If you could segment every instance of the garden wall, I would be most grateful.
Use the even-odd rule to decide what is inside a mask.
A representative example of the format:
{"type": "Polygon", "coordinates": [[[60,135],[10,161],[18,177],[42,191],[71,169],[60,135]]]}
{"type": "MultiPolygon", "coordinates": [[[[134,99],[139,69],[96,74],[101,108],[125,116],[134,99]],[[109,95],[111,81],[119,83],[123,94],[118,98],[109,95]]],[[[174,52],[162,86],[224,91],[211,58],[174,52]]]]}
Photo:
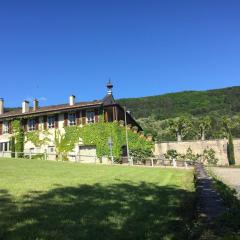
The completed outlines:
{"type": "MultiPolygon", "coordinates": [[[[171,142],[159,142],[155,143],[155,150],[154,155],[159,156],[160,156],[166,153],[169,149],[173,149],[182,154],[185,154],[189,146],[192,150],[194,154],[202,154],[204,150],[204,149],[208,149],[212,148],[216,153],[216,158],[220,159],[219,160],[218,165],[228,165],[227,150],[227,139],[221,139],[219,140],[193,141],[171,142]]],[[[234,147],[236,162],[236,164],[240,165],[240,139],[234,139],[233,144],[234,142],[234,147]]]]}

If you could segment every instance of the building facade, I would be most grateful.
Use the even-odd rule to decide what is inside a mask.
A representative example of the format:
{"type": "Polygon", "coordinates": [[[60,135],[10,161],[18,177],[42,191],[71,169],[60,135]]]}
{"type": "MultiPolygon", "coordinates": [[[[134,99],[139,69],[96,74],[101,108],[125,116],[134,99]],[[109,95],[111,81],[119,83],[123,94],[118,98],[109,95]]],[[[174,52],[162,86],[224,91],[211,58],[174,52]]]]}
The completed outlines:
{"type": "MultiPolygon", "coordinates": [[[[106,96],[101,100],[97,100],[90,102],[76,102],[73,95],[69,97],[69,102],[66,104],[40,107],[37,99],[33,100],[33,105],[31,108],[28,101],[22,101],[22,108],[10,111],[6,111],[4,105],[4,100],[0,98],[0,157],[2,152],[10,152],[10,141],[13,133],[12,124],[15,119],[20,120],[22,129],[26,132],[30,132],[38,130],[44,132],[44,129],[48,131],[50,140],[48,144],[40,147],[35,147],[31,141],[24,143],[24,152],[40,153],[44,152],[53,153],[55,152],[54,139],[55,130],[59,128],[59,132],[64,133],[64,128],[68,126],[72,126],[76,125],[82,127],[87,124],[94,124],[98,122],[101,115],[105,122],[121,121],[119,120],[125,121],[125,113],[124,108],[117,103],[114,99],[112,92],[113,85],[109,82],[107,85],[108,91],[106,96]]],[[[83,142],[80,141],[74,152],[83,155],[93,155],[95,150],[92,146],[85,146],[83,142]]],[[[126,119],[127,123],[137,127],[138,130],[142,130],[138,123],[132,117],[129,112],[126,112],[126,119]]]]}

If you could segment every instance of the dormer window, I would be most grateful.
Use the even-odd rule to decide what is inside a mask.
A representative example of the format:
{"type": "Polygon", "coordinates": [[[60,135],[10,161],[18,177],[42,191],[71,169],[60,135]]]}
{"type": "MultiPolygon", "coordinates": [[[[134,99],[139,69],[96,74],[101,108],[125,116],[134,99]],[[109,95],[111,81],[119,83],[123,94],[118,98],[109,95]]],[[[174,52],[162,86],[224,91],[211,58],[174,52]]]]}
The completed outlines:
{"type": "Polygon", "coordinates": [[[50,129],[55,127],[55,117],[53,116],[48,116],[48,128],[50,129]]]}
{"type": "Polygon", "coordinates": [[[34,131],[35,129],[36,122],[35,119],[29,119],[28,122],[28,130],[30,131],[34,131]]]}
{"type": "Polygon", "coordinates": [[[5,134],[9,133],[9,125],[7,121],[4,121],[3,124],[3,134],[5,134]]]}
{"type": "Polygon", "coordinates": [[[73,126],[76,125],[76,114],[74,113],[70,113],[68,116],[68,120],[69,126],[73,126]]]}
{"type": "Polygon", "coordinates": [[[88,111],[86,112],[86,116],[87,122],[88,124],[96,122],[93,120],[95,119],[95,115],[94,111],[88,111]]]}

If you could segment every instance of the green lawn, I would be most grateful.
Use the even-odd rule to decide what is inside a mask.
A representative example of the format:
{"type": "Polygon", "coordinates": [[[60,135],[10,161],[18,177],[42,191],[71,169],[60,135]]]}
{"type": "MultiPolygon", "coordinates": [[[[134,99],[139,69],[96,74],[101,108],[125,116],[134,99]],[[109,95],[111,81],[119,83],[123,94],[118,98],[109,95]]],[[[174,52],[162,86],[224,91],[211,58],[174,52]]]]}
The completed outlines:
{"type": "Polygon", "coordinates": [[[187,225],[192,216],[194,193],[193,170],[149,168],[118,166],[89,165],[38,160],[12,159],[6,159],[0,158],[0,239],[59,239],[102,239],[106,240],[110,239],[186,239],[187,225]]]}

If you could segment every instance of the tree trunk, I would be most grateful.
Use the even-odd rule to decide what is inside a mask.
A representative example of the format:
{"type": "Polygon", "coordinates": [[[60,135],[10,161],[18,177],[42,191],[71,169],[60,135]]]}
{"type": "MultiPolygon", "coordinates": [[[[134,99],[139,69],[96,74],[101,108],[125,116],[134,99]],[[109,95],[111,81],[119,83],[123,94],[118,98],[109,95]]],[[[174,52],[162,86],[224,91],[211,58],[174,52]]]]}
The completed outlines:
{"type": "Polygon", "coordinates": [[[181,134],[178,133],[177,136],[177,141],[180,142],[182,141],[182,137],[181,134]]]}
{"type": "Polygon", "coordinates": [[[205,139],[205,131],[202,132],[201,140],[204,141],[205,139]]]}
{"type": "Polygon", "coordinates": [[[227,153],[228,157],[229,165],[235,165],[235,162],[234,149],[233,141],[231,133],[229,133],[228,142],[227,149],[227,153]]]}

